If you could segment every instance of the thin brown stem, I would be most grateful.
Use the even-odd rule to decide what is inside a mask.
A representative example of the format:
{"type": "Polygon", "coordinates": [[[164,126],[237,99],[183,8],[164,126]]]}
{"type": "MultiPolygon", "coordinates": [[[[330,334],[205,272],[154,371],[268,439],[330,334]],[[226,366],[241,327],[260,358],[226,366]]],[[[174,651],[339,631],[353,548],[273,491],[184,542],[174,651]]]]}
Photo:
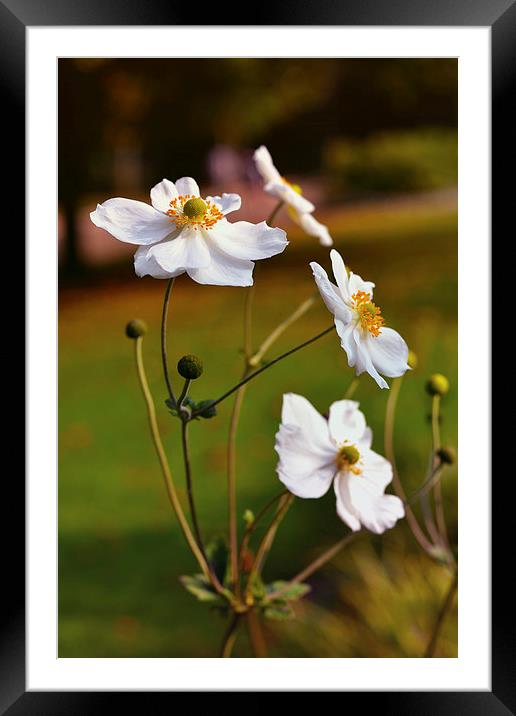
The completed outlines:
{"type": "Polygon", "coordinates": [[[191,519],[197,543],[202,553],[206,557],[201,530],[199,524],[195,505],[191,467],[188,439],[188,420],[182,420],[181,430],[182,442],[182,448],[185,471],[185,475],[187,488],[187,493],[191,519]]]}
{"type": "Polygon", "coordinates": [[[437,617],[431,636],[424,654],[425,658],[432,658],[434,655],[439,635],[444,622],[447,615],[453,606],[455,596],[458,584],[458,574],[455,572],[441,608],[437,617]]]}
{"type": "Polygon", "coordinates": [[[364,532],[358,531],[347,535],[323,553],[300,572],[279,589],[267,595],[269,600],[275,599],[279,597],[287,591],[294,585],[303,582],[316,571],[338,554],[342,549],[364,532]]]}
{"type": "Polygon", "coordinates": [[[230,658],[236,640],[238,627],[240,620],[240,616],[241,615],[234,613],[231,618],[229,625],[224,635],[220,651],[220,656],[223,658],[230,658]]]}
{"type": "MultiPolygon", "coordinates": [[[[315,336],[287,351],[269,362],[264,366],[257,370],[249,374],[234,386],[217,399],[211,403],[211,407],[214,407],[238,390],[242,386],[252,380],[263,372],[282,360],[296,352],[318,340],[334,330],[334,326],[333,324],[315,336]]],[[[202,411],[202,409],[192,412],[191,418],[197,417],[202,411]]]]}
{"type": "Polygon", "coordinates": [[[255,579],[262,571],[266,558],[271,548],[278,528],[285,515],[292,503],[295,496],[289,493],[281,500],[275,515],[265,533],[258,548],[248,580],[246,590],[247,597],[255,579]]]}
{"type": "Polygon", "coordinates": [[[240,591],[238,549],[237,507],[236,494],[236,438],[241,409],[245,393],[246,385],[241,386],[236,395],[231,415],[228,439],[227,458],[227,486],[228,508],[230,562],[231,568],[231,577],[234,590],[238,597],[240,591]]]}
{"type": "Polygon", "coordinates": [[[250,539],[257,526],[263,517],[267,512],[277,501],[288,493],[288,491],[284,490],[269,501],[257,514],[249,526],[245,530],[241,543],[239,561],[241,569],[242,567],[243,559],[250,539]]]}
{"type": "Polygon", "coordinates": [[[176,401],[168,370],[167,343],[167,321],[170,296],[174,283],[175,278],[171,278],[167,283],[163,302],[161,326],[161,350],[163,371],[166,384],[170,399],[174,405],[176,405],[176,401]]]}
{"type": "MultiPolygon", "coordinates": [[[[453,564],[455,561],[450,546],[444,512],[441,481],[437,480],[434,485],[433,489],[437,527],[439,536],[447,552],[449,561],[453,564]]],[[[437,453],[441,446],[440,429],[440,395],[434,395],[432,401],[432,465],[434,470],[439,463],[439,458],[437,453]]]]}
{"type": "Polygon", "coordinates": [[[349,385],[345,393],[344,398],[345,399],[350,399],[356,390],[358,386],[359,382],[359,377],[355,376],[349,385]]]}
{"type": "Polygon", "coordinates": [[[387,403],[384,427],[384,448],[386,456],[392,466],[393,474],[393,486],[396,493],[405,504],[405,512],[408,524],[414,536],[417,541],[427,554],[432,555],[433,545],[423,532],[413,511],[407,501],[406,495],[400,479],[396,464],[393,442],[394,430],[394,421],[397,402],[402,382],[402,378],[398,378],[393,380],[389,396],[387,403]]]}
{"type": "Polygon", "coordinates": [[[171,505],[180,525],[182,532],[204,575],[210,581],[217,592],[225,595],[225,590],[210,569],[208,564],[193,535],[180,503],[164,449],[158,426],[154,402],[148,384],[144,367],[142,347],[144,340],[140,337],[135,340],[135,355],[138,377],[146,405],[151,434],[163,475],[167,492],[171,505]]]}
{"type": "Polygon", "coordinates": [[[255,610],[251,610],[246,614],[246,619],[249,637],[251,645],[255,658],[267,658],[267,647],[264,636],[261,622],[259,616],[255,610]]]}
{"type": "Polygon", "coordinates": [[[315,300],[315,296],[312,296],[300,304],[297,309],[273,330],[262,343],[258,350],[249,358],[249,365],[254,367],[258,365],[268,350],[292,324],[305,314],[312,306],[315,300]]]}

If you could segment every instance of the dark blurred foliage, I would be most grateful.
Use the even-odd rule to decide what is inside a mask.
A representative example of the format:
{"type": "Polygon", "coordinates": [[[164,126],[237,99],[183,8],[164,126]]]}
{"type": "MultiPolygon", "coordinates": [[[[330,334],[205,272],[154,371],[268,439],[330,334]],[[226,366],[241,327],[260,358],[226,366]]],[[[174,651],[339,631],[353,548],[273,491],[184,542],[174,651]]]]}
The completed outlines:
{"type": "Polygon", "coordinates": [[[364,140],[381,131],[431,127],[456,129],[457,118],[457,61],[453,59],[270,59],[233,58],[207,59],[89,59],[59,59],[59,197],[67,228],[67,269],[78,264],[74,223],[80,195],[116,188],[120,192],[148,187],[164,176],[194,175],[204,181],[206,174],[206,157],[215,145],[227,145],[244,150],[265,142],[281,166],[288,166],[291,173],[319,173],[329,148],[340,141],[364,140]]]}

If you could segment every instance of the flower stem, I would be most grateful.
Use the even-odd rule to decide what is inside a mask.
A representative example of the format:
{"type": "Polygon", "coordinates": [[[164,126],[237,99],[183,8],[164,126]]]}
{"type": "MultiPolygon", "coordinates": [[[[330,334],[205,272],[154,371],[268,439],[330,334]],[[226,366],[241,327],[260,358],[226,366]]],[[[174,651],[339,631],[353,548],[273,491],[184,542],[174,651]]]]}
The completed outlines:
{"type": "Polygon", "coordinates": [[[251,610],[246,614],[246,619],[249,637],[255,658],[263,658],[267,657],[267,648],[260,619],[255,610],[251,610]]]}
{"type": "Polygon", "coordinates": [[[439,613],[432,632],[431,636],[424,654],[425,658],[432,658],[434,655],[440,631],[448,613],[452,608],[458,584],[458,573],[455,571],[450,586],[441,609],[439,613]]]}
{"type": "Polygon", "coordinates": [[[161,330],[161,347],[163,371],[166,384],[170,399],[174,405],[176,405],[176,401],[169,375],[168,368],[168,364],[166,338],[166,328],[170,296],[174,283],[174,278],[170,278],[167,284],[164,297],[162,313],[161,330]]]}
{"type": "MultiPolygon", "coordinates": [[[[197,543],[204,557],[206,557],[204,546],[196,511],[193,491],[193,487],[191,471],[191,466],[189,453],[188,434],[188,420],[183,419],[181,428],[182,442],[182,447],[188,498],[191,518],[192,523],[197,543]]],[[[178,404],[179,406],[181,401],[180,400],[178,404]]]]}
{"type": "Polygon", "coordinates": [[[210,569],[204,555],[196,542],[185,516],[178,497],[163,446],[157,422],[154,402],[148,384],[144,367],[142,350],[143,338],[139,336],[135,342],[135,355],[138,377],[145,401],[152,438],[158,457],[164,478],[169,499],[184,536],[202,571],[206,578],[209,579],[216,591],[222,595],[225,591],[210,569]]]}
{"type": "Polygon", "coordinates": [[[281,498],[289,493],[286,489],[271,499],[257,514],[252,522],[245,531],[243,536],[240,548],[240,554],[239,558],[240,566],[242,566],[243,559],[251,536],[259,522],[269,509],[281,498]]]}
{"type": "Polygon", "coordinates": [[[345,399],[350,399],[354,393],[358,386],[359,382],[359,377],[355,376],[349,385],[345,393],[344,398],[345,399]]]}
{"type": "Polygon", "coordinates": [[[274,207],[269,216],[266,220],[267,225],[271,225],[280,209],[283,207],[284,203],[281,199],[275,207],[274,207]]]}
{"type": "MultiPolygon", "coordinates": [[[[439,535],[448,555],[450,563],[454,564],[455,560],[450,547],[443,506],[441,481],[437,480],[433,487],[436,519],[439,535]]],[[[434,470],[438,464],[439,460],[437,453],[441,446],[439,421],[440,419],[439,413],[440,409],[440,395],[434,395],[432,401],[432,466],[434,470]]]]}
{"type": "Polygon", "coordinates": [[[179,396],[177,400],[177,406],[179,413],[181,412],[181,408],[182,404],[188,393],[191,382],[191,379],[185,379],[184,385],[180,395],[179,396]]]}
{"type": "Polygon", "coordinates": [[[255,579],[260,573],[263,568],[266,558],[274,540],[278,528],[285,515],[292,503],[295,497],[292,493],[288,493],[282,498],[275,515],[265,533],[258,548],[254,562],[248,578],[246,593],[248,593],[255,579]]]}
{"type": "Polygon", "coordinates": [[[427,554],[432,555],[433,545],[424,533],[419,524],[414,512],[408,503],[399,475],[396,464],[393,443],[394,425],[394,421],[397,402],[403,379],[401,377],[393,380],[389,396],[387,403],[384,427],[384,448],[386,456],[392,466],[393,474],[393,486],[396,493],[405,504],[405,512],[408,524],[415,538],[422,548],[427,554]]]}
{"type": "Polygon", "coordinates": [[[346,546],[355,539],[359,534],[363,534],[362,530],[347,535],[323,553],[278,590],[268,595],[269,600],[275,599],[279,597],[285,592],[289,590],[295,584],[301,583],[334,557],[346,546]]]}
{"type": "Polygon", "coordinates": [[[236,438],[241,409],[245,393],[246,387],[244,384],[238,389],[235,399],[231,415],[228,439],[227,460],[228,517],[229,525],[229,542],[231,573],[231,577],[234,590],[238,597],[240,591],[239,572],[238,545],[237,513],[236,494],[236,438]]]}
{"type": "Polygon", "coordinates": [[[223,658],[227,658],[231,657],[232,652],[237,635],[237,632],[240,620],[240,615],[235,613],[234,613],[231,618],[228,628],[225,633],[220,651],[220,656],[223,658]]]}
{"type": "Polygon", "coordinates": [[[258,365],[267,351],[290,326],[307,312],[311,308],[315,301],[315,296],[312,296],[300,304],[296,310],[273,330],[262,343],[258,350],[250,358],[248,362],[250,366],[254,367],[258,365]]]}
{"type": "MultiPolygon", "coordinates": [[[[333,323],[332,325],[320,333],[295,347],[287,351],[269,362],[264,366],[257,370],[249,374],[238,383],[217,399],[211,403],[212,407],[217,405],[235,392],[243,385],[247,383],[275,364],[314,342],[326,335],[335,329],[333,323]]],[[[191,418],[193,418],[200,414],[203,410],[197,410],[192,413],[191,418]]]]}

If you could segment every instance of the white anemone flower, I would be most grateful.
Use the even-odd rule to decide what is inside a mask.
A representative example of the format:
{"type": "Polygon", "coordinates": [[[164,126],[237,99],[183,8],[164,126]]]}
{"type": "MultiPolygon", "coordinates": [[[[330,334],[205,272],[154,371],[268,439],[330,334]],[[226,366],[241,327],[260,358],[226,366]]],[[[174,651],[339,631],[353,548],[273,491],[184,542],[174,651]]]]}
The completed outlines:
{"type": "Polygon", "coordinates": [[[394,495],[384,494],[386,488],[392,479],[392,466],[384,457],[371,450],[372,433],[357,402],[349,400],[337,401],[330,406],[328,421],[302,396],[290,393],[283,396],[282,421],[277,435],[275,448],[279,456],[277,470],[280,481],[295,495],[302,498],[318,498],[326,494],[333,481],[338,516],[355,532],[364,527],[377,535],[393,527],[405,514],[402,501],[394,495]]]}
{"type": "Polygon", "coordinates": [[[90,215],[92,222],[121,241],[139,246],[134,258],[135,271],[138,276],[148,275],[164,279],[174,277],[186,272],[196,283],[218,285],[251,286],[254,260],[268,258],[283,251],[287,245],[286,234],[282,229],[269,227],[264,221],[256,225],[246,221],[228,222],[226,215],[241,208],[240,195],[234,194],[201,198],[198,184],[191,177],[183,177],[174,183],[165,179],[153,187],[150,193],[151,205],[138,201],[122,198],[110,199],[98,206],[90,215]]]}
{"type": "Polygon", "coordinates": [[[390,377],[402,376],[408,369],[408,346],[402,337],[394,330],[385,326],[381,310],[373,301],[374,282],[364,281],[361,277],[346,269],[343,259],[335,249],[330,254],[336,285],[329,280],[326,271],[318,264],[314,262],[310,264],[321,296],[327,308],[334,316],[335,327],[347,356],[350,367],[355,367],[357,376],[367,371],[382,389],[390,387],[380,374],[390,377]]]}
{"type": "Polygon", "coordinates": [[[288,182],[278,171],[267,148],[262,145],[254,153],[255,165],[264,182],[264,190],[270,195],[283,202],[287,205],[290,216],[309,236],[318,238],[322,246],[331,246],[333,242],[328,229],[325,225],[319,222],[311,215],[315,208],[313,204],[301,196],[301,189],[298,185],[288,182]]]}

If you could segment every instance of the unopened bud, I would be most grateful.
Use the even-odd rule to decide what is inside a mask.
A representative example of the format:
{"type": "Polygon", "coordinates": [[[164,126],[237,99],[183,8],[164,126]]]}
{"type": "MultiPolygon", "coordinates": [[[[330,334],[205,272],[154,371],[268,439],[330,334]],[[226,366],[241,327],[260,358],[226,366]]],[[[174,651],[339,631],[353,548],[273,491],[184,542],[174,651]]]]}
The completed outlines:
{"type": "Polygon", "coordinates": [[[195,355],[190,354],[184,356],[178,361],[177,368],[178,372],[183,378],[191,380],[199,378],[203,372],[203,368],[202,361],[195,355]]]}
{"type": "Polygon", "coordinates": [[[437,395],[444,396],[449,390],[449,381],[444,375],[436,373],[431,376],[428,380],[426,384],[426,389],[429,394],[433,396],[437,395]]]}
{"type": "Polygon", "coordinates": [[[147,333],[147,326],[145,322],[139,319],[131,320],[126,326],[125,331],[127,338],[135,339],[144,335],[147,333]]]}
{"type": "Polygon", "coordinates": [[[442,463],[452,465],[456,462],[456,454],[455,450],[451,447],[447,446],[443,446],[437,451],[437,455],[442,463]]]}

